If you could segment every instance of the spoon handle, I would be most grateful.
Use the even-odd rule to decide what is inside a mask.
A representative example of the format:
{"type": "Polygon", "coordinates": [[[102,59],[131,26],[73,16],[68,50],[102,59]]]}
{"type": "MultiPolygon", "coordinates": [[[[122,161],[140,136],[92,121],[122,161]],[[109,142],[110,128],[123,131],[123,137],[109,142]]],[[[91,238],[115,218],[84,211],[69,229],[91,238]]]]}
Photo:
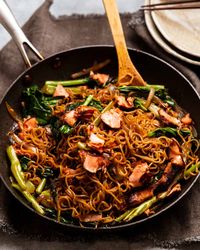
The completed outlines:
{"type": "Polygon", "coordinates": [[[134,66],[130,58],[127,48],[123,31],[119,14],[116,2],[115,0],[103,0],[104,7],[107,15],[115,45],[117,51],[118,61],[118,65],[119,69],[118,74],[118,79],[119,83],[123,78],[122,82],[128,85],[130,82],[135,85],[144,85],[146,84],[134,66]]]}
{"type": "Polygon", "coordinates": [[[104,6],[106,13],[110,26],[113,38],[117,52],[119,63],[122,67],[126,65],[126,61],[122,60],[125,58],[130,56],[129,55],[127,51],[126,44],[122,27],[119,14],[117,7],[116,1],[110,0],[103,0],[104,6]]]}

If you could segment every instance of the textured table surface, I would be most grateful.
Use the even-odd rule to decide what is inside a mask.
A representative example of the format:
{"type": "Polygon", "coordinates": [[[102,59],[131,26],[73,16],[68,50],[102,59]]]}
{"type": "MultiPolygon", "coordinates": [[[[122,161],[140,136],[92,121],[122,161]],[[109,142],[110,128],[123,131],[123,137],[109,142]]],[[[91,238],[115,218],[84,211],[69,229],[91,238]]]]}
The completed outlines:
{"type": "MultiPolygon", "coordinates": [[[[52,5],[49,11],[56,17],[63,15],[70,15],[75,13],[78,14],[102,14],[104,11],[103,7],[102,0],[95,1],[93,0],[86,0],[88,1],[78,0],[69,1],[63,0],[54,0],[52,5]]],[[[16,0],[6,0],[6,1],[12,10],[14,14],[20,25],[23,25],[33,13],[45,0],[39,0],[29,1],[27,6],[27,0],[19,0],[16,5],[16,0]]],[[[118,8],[121,13],[126,12],[133,12],[137,10],[141,6],[144,1],[142,0],[117,0],[118,8]]],[[[3,27],[0,26],[0,49],[7,43],[10,38],[9,34],[5,31],[3,27]]]]}

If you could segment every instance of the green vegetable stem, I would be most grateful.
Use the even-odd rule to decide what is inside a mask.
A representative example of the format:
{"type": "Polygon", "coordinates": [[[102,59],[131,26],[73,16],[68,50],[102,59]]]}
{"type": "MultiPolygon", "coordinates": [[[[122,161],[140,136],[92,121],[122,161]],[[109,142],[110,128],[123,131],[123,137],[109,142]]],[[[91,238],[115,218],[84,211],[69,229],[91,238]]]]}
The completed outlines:
{"type": "Polygon", "coordinates": [[[164,85],[151,85],[149,84],[145,86],[123,86],[119,87],[120,92],[128,93],[130,92],[134,92],[138,94],[142,94],[142,97],[143,95],[149,93],[152,87],[155,91],[155,95],[160,98],[163,102],[167,103],[171,106],[175,106],[175,102],[169,95],[167,90],[164,85]]]}
{"type": "Polygon", "coordinates": [[[87,84],[92,81],[91,80],[90,78],[84,78],[82,79],[71,80],[63,81],[46,81],[42,89],[42,92],[48,95],[53,95],[53,94],[55,91],[57,85],[62,85],[64,87],[77,86],[87,84]]]}
{"type": "Polygon", "coordinates": [[[23,175],[21,167],[20,162],[12,145],[8,146],[7,150],[7,154],[11,163],[11,171],[19,186],[22,190],[26,190],[26,185],[23,175]]]}
{"type": "Polygon", "coordinates": [[[98,126],[101,120],[101,115],[107,111],[109,111],[113,106],[114,102],[112,100],[102,111],[100,115],[94,120],[93,124],[96,126],[98,126]]]}
{"type": "Polygon", "coordinates": [[[83,104],[84,106],[88,106],[92,100],[93,99],[93,95],[89,95],[86,99],[84,103],[83,104]]]}
{"type": "Polygon", "coordinates": [[[184,178],[187,179],[193,175],[195,175],[200,169],[200,162],[199,162],[195,164],[193,164],[189,167],[191,168],[189,168],[184,171],[184,178]]]}
{"type": "Polygon", "coordinates": [[[43,178],[37,188],[36,191],[37,194],[40,194],[43,190],[46,184],[46,178],[43,178]]]}
{"type": "Polygon", "coordinates": [[[46,212],[43,209],[36,200],[33,195],[31,195],[28,191],[24,190],[22,190],[20,186],[18,184],[14,183],[12,183],[12,187],[13,187],[23,194],[23,195],[26,199],[27,201],[31,203],[33,208],[39,213],[43,215],[46,212]]]}
{"type": "Polygon", "coordinates": [[[152,89],[150,88],[154,88],[156,92],[157,91],[163,90],[165,89],[164,85],[148,85],[144,86],[123,86],[119,87],[119,90],[122,92],[140,91],[144,92],[148,92],[152,89]]]}

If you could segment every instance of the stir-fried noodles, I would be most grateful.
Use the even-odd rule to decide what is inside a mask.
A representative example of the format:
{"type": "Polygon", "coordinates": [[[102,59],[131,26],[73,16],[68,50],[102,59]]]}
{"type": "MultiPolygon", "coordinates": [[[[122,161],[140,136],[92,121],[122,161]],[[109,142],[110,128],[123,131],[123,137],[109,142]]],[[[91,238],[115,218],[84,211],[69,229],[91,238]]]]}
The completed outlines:
{"type": "Polygon", "coordinates": [[[62,82],[46,83],[41,91],[35,86],[26,89],[22,95],[23,119],[17,121],[17,126],[8,133],[11,143],[7,151],[12,164],[11,168],[13,175],[11,179],[13,187],[17,188],[29,201],[38,212],[65,223],[75,223],[83,225],[93,224],[98,225],[128,221],[142,214],[146,216],[155,212],[153,207],[161,200],[181,190],[181,180],[186,179],[198,173],[199,163],[198,153],[199,142],[195,137],[194,125],[190,115],[182,110],[167,93],[163,85],[147,85],[142,87],[126,86],[119,86],[107,75],[90,73],[89,77],[84,81],[88,81],[85,86],[63,88],[62,82]],[[12,163],[19,161],[17,169],[12,163]]]}

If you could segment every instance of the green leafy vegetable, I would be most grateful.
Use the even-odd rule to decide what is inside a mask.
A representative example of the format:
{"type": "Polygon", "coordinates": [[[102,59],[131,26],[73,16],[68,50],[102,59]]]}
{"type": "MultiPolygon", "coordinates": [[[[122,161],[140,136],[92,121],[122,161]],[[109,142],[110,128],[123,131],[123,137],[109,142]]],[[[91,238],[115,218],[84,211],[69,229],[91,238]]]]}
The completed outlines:
{"type": "Polygon", "coordinates": [[[74,103],[70,105],[67,107],[67,111],[69,111],[73,110],[82,105],[83,105],[84,102],[78,102],[74,103]]]}
{"type": "Polygon", "coordinates": [[[161,90],[158,90],[156,93],[156,94],[163,102],[167,103],[171,106],[173,107],[177,104],[176,103],[173,98],[169,96],[168,91],[165,89],[161,90]]]}
{"type": "Polygon", "coordinates": [[[23,113],[23,114],[25,117],[29,115],[32,116],[36,117],[39,123],[39,124],[43,125],[47,124],[49,120],[52,115],[52,107],[56,105],[56,104],[60,98],[58,97],[48,97],[43,94],[38,88],[38,86],[33,86],[31,87],[26,89],[22,94],[22,100],[24,104],[23,113]]]}
{"type": "Polygon", "coordinates": [[[48,208],[44,207],[46,208],[43,208],[45,212],[45,215],[53,219],[56,219],[57,217],[57,213],[55,209],[48,208]]]}
{"type": "Polygon", "coordinates": [[[103,108],[100,101],[96,101],[98,100],[93,99],[88,106],[90,106],[94,107],[100,111],[100,113],[103,109],[103,108]]]}
{"type": "Polygon", "coordinates": [[[81,102],[77,102],[72,104],[67,107],[67,111],[69,111],[73,110],[82,105],[91,106],[97,108],[100,112],[104,109],[103,108],[100,101],[98,101],[92,98],[88,104],[87,103],[85,104],[86,101],[88,97],[91,97],[89,96],[88,96],[85,101],[81,102]]]}
{"type": "Polygon", "coordinates": [[[71,134],[74,129],[74,128],[68,125],[69,124],[66,124],[62,125],[59,129],[59,131],[63,134],[67,135],[71,134]]]}
{"type": "Polygon", "coordinates": [[[143,110],[143,111],[147,111],[147,108],[143,105],[145,105],[145,100],[144,99],[136,98],[135,98],[134,102],[134,106],[135,108],[139,108],[143,110]]]}
{"type": "Polygon", "coordinates": [[[28,163],[32,160],[31,159],[25,156],[24,156],[20,158],[20,161],[21,167],[23,171],[27,171],[28,167],[28,163]]]}
{"type": "MultiPolygon", "coordinates": [[[[47,208],[43,208],[45,212],[45,216],[46,215],[51,218],[53,219],[57,219],[58,215],[57,216],[57,211],[55,209],[47,208]]],[[[66,224],[72,223],[74,221],[70,218],[71,219],[67,219],[63,216],[59,216],[60,220],[59,221],[66,224]]],[[[69,214],[68,215],[69,217],[69,214]]]]}
{"type": "Polygon", "coordinates": [[[169,127],[165,127],[163,128],[159,128],[153,131],[150,131],[148,134],[149,137],[157,137],[162,136],[175,137],[179,136],[179,132],[182,136],[186,136],[190,134],[190,131],[185,129],[183,130],[184,129],[179,130],[175,128],[169,127]]]}
{"type": "Polygon", "coordinates": [[[88,106],[92,106],[89,104],[92,102],[93,98],[92,94],[91,96],[90,94],[85,100],[86,101],[78,102],[72,104],[67,107],[67,111],[69,111],[73,110],[82,105],[88,106]]]}
{"type": "Polygon", "coordinates": [[[49,122],[53,136],[56,141],[58,141],[62,138],[61,137],[62,134],[67,135],[71,133],[72,133],[72,132],[74,128],[70,126],[67,124],[63,124],[63,122],[58,118],[54,116],[54,117],[51,118],[49,122]]]}
{"type": "Polygon", "coordinates": [[[127,93],[132,91],[141,94],[143,96],[149,92],[151,88],[154,88],[155,90],[155,95],[160,98],[163,102],[167,103],[171,106],[175,106],[176,103],[175,102],[169,95],[167,90],[164,85],[147,85],[145,86],[123,86],[119,87],[119,89],[122,93],[123,92],[127,93]]]}
{"type": "Polygon", "coordinates": [[[53,136],[56,141],[59,141],[61,137],[61,131],[59,130],[62,125],[62,123],[60,119],[54,116],[52,116],[49,121],[49,123],[53,136]]]}
{"type": "Polygon", "coordinates": [[[37,167],[37,171],[36,171],[39,176],[43,178],[45,178],[54,177],[55,175],[55,171],[50,167],[45,167],[44,169],[38,168],[37,167]]]}

